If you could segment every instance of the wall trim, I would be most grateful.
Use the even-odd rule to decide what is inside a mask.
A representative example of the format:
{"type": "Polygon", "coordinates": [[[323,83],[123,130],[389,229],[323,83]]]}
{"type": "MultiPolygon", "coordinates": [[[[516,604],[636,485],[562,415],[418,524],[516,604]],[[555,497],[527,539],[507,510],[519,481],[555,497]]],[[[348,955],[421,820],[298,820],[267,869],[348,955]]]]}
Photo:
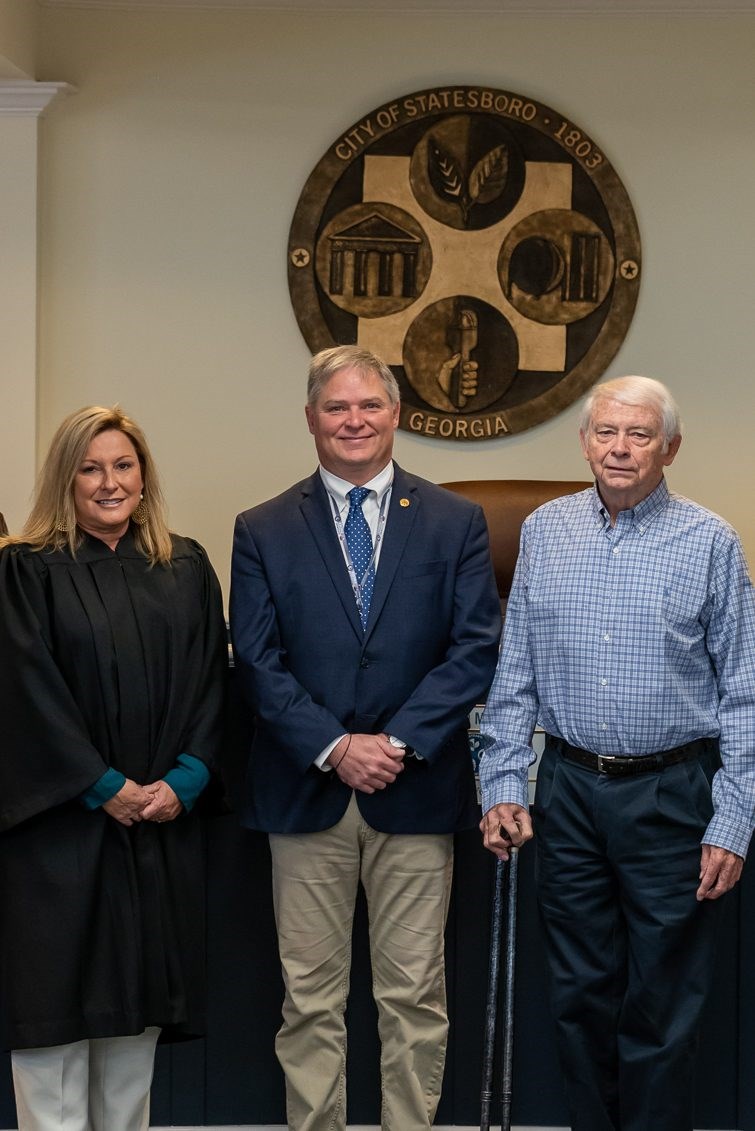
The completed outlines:
{"type": "Polygon", "coordinates": [[[0,80],[0,114],[9,114],[42,115],[45,111],[59,95],[75,92],[75,87],[63,82],[37,82],[33,80],[0,80]]]}

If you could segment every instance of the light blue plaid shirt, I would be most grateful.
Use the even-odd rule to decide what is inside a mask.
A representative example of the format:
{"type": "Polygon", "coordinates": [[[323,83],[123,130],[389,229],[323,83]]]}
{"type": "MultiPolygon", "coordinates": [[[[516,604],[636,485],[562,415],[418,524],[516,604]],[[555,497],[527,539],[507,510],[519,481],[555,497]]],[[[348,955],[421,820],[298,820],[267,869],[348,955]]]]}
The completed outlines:
{"type": "Polygon", "coordinates": [[[713,782],[714,815],[703,840],[745,856],[755,818],[755,606],[752,586],[738,536],[724,520],[691,501],[670,493],[664,481],[634,509],[620,512],[613,528],[595,487],[540,506],[524,523],[519,558],[507,610],[501,656],[480,726],[487,747],[480,768],[484,811],[503,801],[527,804],[527,768],[535,757],[531,743],[535,724],[574,745],[604,755],[633,755],[666,750],[702,737],[719,737],[722,765],[713,782]]]}

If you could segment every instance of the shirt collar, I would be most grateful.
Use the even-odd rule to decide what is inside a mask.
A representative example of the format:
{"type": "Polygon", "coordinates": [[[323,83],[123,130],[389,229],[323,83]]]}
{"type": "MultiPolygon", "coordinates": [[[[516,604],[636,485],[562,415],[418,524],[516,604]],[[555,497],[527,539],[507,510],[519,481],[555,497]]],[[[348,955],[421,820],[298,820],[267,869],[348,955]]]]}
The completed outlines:
{"type": "MultiPolygon", "coordinates": [[[[647,496],[631,509],[631,523],[642,532],[661,512],[667,506],[670,496],[665,476],[651,494],[647,496]]],[[[596,483],[593,488],[593,505],[604,526],[610,523],[610,516],[601,498],[596,483]]]]}
{"type": "MultiPolygon", "coordinates": [[[[319,473],[326,489],[333,499],[340,511],[349,505],[348,493],[355,485],[337,476],[320,465],[319,473]]],[[[382,502],[383,497],[393,484],[394,466],[391,460],[377,475],[363,485],[367,490],[375,492],[378,504],[382,502]]]]}

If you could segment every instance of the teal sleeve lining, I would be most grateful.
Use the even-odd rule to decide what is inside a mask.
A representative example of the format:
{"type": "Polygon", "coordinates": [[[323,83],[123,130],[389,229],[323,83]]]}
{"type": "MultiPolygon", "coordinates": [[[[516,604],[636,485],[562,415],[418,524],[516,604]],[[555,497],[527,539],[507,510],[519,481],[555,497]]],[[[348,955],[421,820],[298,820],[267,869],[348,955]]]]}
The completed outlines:
{"type": "Polygon", "coordinates": [[[123,774],[111,767],[96,782],[80,795],[80,800],[85,809],[92,810],[100,807],[118,793],[123,787],[127,780],[123,774]]]}
{"type": "Polygon", "coordinates": [[[190,812],[199,796],[209,781],[210,773],[206,765],[199,759],[183,752],[178,758],[176,766],[165,774],[163,780],[171,787],[182,804],[186,812],[190,812]]]}

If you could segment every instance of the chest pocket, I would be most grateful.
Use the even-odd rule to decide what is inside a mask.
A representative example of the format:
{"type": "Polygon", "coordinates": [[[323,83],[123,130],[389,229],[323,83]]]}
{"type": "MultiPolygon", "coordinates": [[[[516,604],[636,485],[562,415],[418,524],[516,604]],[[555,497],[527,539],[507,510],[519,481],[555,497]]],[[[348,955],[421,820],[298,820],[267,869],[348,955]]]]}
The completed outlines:
{"type": "Polygon", "coordinates": [[[401,573],[401,577],[405,580],[422,581],[422,579],[433,580],[445,575],[447,571],[447,563],[444,559],[426,562],[410,563],[404,566],[401,573]]]}
{"type": "Polygon", "coordinates": [[[685,588],[678,585],[664,587],[662,606],[663,618],[666,631],[671,639],[682,645],[690,646],[703,639],[705,631],[703,622],[704,616],[704,605],[693,587],[685,588]]]}

